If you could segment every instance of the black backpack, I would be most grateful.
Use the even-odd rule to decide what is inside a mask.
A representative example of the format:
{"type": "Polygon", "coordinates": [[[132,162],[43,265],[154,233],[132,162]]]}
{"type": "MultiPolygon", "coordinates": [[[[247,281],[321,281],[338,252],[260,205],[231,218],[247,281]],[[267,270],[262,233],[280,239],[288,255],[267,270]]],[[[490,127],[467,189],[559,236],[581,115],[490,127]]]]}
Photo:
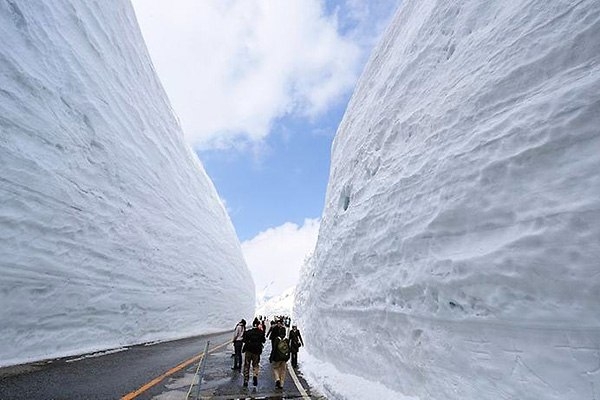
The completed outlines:
{"type": "Polygon", "coordinates": [[[243,352],[249,351],[255,354],[261,354],[263,349],[263,344],[265,340],[264,334],[256,327],[252,329],[245,332],[244,337],[244,345],[243,352]]]}

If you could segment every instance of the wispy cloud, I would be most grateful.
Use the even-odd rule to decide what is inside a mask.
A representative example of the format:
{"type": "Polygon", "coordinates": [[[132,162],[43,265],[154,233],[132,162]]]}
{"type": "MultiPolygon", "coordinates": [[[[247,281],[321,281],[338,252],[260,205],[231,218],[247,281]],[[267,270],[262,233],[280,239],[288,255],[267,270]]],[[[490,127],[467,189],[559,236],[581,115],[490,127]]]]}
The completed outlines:
{"type": "Polygon", "coordinates": [[[266,136],[277,119],[290,114],[312,117],[324,112],[352,89],[360,71],[363,50],[353,37],[341,33],[337,12],[327,14],[323,3],[317,0],[277,1],[249,1],[245,0],[211,1],[183,0],[168,2],[161,0],[133,0],[134,7],[155,66],[181,122],[186,137],[191,144],[201,148],[214,148],[236,146],[248,146],[260,141],[266,136]]]}

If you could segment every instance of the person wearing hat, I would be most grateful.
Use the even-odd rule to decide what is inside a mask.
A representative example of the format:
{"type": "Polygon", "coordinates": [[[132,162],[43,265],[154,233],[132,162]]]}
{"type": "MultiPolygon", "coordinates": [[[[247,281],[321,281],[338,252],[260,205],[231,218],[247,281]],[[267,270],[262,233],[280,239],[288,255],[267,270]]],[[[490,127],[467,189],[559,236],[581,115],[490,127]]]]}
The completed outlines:
{"type": "Polygon", "coordinates": [[[244,361],[243,378],[244,376],[243,386],[247,388],[250,374],[250,367],[252,363],[253,377],[253,386],[257,386],[258,381],[260,358],[263,349],[263,345],[266,341],[264,332],[260,327],[260,321],[256,317],[253,322],[253,328],[245,332],[243,339],[244,345],[243,349],[244,355],[244,361]]]}
{"type": "Polygon", "coordinates": [[[296,325],[293,325],[291,330],[289,333],[290,348],[291,358],[291,364],[293,368],[297,368],[298,362],[297,355],[300,347],[304,345],[303,340],[301,336],[300,331],[298,330],[296,325]]]}
{"type": "Polygon", "coordinates": [[[235,328],[233,337],[234,351],[235,351],[234,356],[234,365],[231,370],[241,370],[242,366],[242,357],[243,335],[244,335],[246,322],[245,319],[241,319],[241,321],[237,324],[235,328]]]}

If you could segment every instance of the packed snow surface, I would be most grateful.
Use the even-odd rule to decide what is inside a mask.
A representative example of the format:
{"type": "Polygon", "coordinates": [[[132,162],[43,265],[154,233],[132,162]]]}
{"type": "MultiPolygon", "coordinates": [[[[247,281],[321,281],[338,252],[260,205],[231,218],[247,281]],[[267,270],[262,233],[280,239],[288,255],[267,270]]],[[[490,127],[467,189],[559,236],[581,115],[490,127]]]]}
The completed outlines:
{"type": "Polygon", "coordinates": [[[135,343],[168,339],[232,328],[241,316],[254,313],[255,290],[231,222],[213,186],[193,152],[184,144],[181,130],[151,64],[131,6],[127,1],[99,1],[54,0],[21,2],[0,1],[0,333],[0,365],[114,348],[135,343]]]}
{"type": "MultiPolygon", "coordinates": [[[[345,114],[334,141],[327,198],[314,258],[303,270],[295,305],[309,353],[337,370],[383,384],[401,396],[445,400],[449,399],[590,400],[600,398],[600,5],[598,1],[497,0],[452,2],[431,0],[405,0],[371,58],[345,114]]],[[[367,391],[348,398],[375,398],[367,391]]]]}

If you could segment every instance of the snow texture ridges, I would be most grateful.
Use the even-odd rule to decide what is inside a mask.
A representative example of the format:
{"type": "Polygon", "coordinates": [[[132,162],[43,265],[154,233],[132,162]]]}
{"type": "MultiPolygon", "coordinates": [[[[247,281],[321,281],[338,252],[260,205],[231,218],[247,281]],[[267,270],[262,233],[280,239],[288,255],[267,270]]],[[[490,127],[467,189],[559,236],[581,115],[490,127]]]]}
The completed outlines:
{"type": "Polygon", "coordinates": [[[151,64],[130,3],[121,1],[93,1],[63,0],[22,2],[0,1],[0,300],[0,365],[6,365],[156,340],[169,339],[233,328],[240,315],[253,315],[255,299],[254,284],[243,259],[236,233],[213,185],[195,155],[187,145],[151,64]]]}
{"type": "Polygon", "coordinates": [[[408,0],[404,2],[364,72],[337,133],[332,150],[332,165],[324,214],[314,257],[304,269],[297,291],[295,307],[310,353],[337,366],[343,372],[361,375],[404,394],[425,399],[600,399],[600,102],[600,1],[503,0],[451,2],[428,0],[408,0]]]}

